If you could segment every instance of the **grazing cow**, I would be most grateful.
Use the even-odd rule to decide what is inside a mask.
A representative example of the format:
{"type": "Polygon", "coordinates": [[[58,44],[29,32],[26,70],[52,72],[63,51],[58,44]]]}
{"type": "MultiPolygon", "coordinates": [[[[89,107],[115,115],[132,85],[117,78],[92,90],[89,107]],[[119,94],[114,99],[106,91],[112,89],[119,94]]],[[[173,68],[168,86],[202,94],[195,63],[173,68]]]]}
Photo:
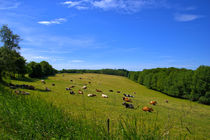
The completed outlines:
{"type": "Polygon", "coordinates": [[[127,108],[134,109],[134,108],[133,104],[129,104],[125,102],[121,105],[123,105],[127,108]]]}
{"type": "Polygon", "coordinates": [[[41,80],[42,83],[45,84],[46,84],[45,80],[41,80]]]}
{"type": "Polygon", "coordinates": [[[70,90],[70,88],[66,88],[66,90],[70,90]]]}
{"type": "Polygon", "coordinates": [[[166,103],[168,103],[168,100],[165,100],[166,103]]]}
{"type": "Polygon", "coordinates": [[[16,89],[16,86],[10,86],[10,89],[16,89]]]}
{"type": "Polygon", "coordinates": [[[96,92],[103,92],[101,90],[97,89],[96,88],[96,92]]]}
{"type": "Polygon", "coordinates": [[[29,88],[27,89],[34,90],[35,90],[35,87],[31,85],[27,87],[29,88]]]}
{"type": "Polygon", "coordinates": [[[134,97],[134,96],[127,94],[122,94],[126,97],[134,97]]]}
{"type": "Polygon", "coordinates": [[[83,79],[81,77],[78,79],[83,79]]]}
{"type": "Polygon", "coordinates": [[[148,107],[146,106],[142,108],[143,111],[148,112],[152,112],[154,110],[150,107],[148,107]]]}
{"type": "Polygon", "coordinates": [[[18,90],[13,91],[17,94],[20,94],[22,92],[18,90]]]}
{"type": "Polygon", "coordinates": [[[46,86],[45,91],[52,91],[47,87],[46,86]]]}
{"type": "Polygon", "coordinates": [[[156,105],[157,103],[157,101],[150,101],[151,106],[152,105],[156,105]]]}
{"type": "Polygon", "coordinates": [[[74,91],[70,91],[71,96],[72,95],[76,93],[74,91]]]}
{"type": "Polygon", "coordinates": [[[71,85],[73,86],[68,87],[70,88],[74,88],[76,86],[71,85]]]}
{"type": "Polygon", "coordinates": [[[102,94],[103,99],[104,98],[108,98],[108,95],[102,94]]]}
{"type": "Polygon", "coordinates": [[[113,92],[113,90],[109,90],[109,92],[113,92]]]}
{"type": "Polygon", "coordinates": [[[136,94],[136,92],[133,92],[133,94],[136,94]]]}
{"type": "Polygon", "coordinates": [[[91,97],[97,96],[94,94],[89,94],[86,96],[91,97]]]}
{"type": "Polygon", "coordinates": [[[87,86],[83,86],[82,89],[87,89],[87,86]]]}
{"type": "Polygon", "coordinates": [[[87,82],[90,84],[91,84],[91,82],[87,82]]]}
{"type": "Polygon", "coordinates": [[[124,101],[128,102],[132,102],[131,99],[130,99],[126,97],[122,97],[124,101]]]}
{"type": "Polygon", "coordinates": [[[73,82],[73,80],[70,80],[70,82],[73,82]]]}
{"type": "Polygon", "coordinates": [[[52,86],[55,86],[54,82],[53,84],[52,82],[52,86]]]}
{"type": "Polygon", "coordinates": [[[83,94],[83,91],[79,90],[78,92],[79,94],[83,94]]]}
{"type": "Polygon", "coordinates": [[[21,95],[30,95],[30,93],[28,92],[23,91],[22,90],[21,95]]]}
{"type": "Polygon", "coordinates": [[[117,91],[117,93],[120,93],[120,91],[117,91]]]}

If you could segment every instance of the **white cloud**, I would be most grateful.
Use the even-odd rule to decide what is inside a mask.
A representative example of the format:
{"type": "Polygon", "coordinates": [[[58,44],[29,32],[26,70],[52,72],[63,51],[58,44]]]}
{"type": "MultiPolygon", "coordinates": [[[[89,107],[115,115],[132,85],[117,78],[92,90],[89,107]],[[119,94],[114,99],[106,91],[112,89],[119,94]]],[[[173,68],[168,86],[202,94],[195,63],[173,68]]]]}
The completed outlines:
{"type": "Polygon", "coordinates": [[[41,24],[46,25],[56,24],[60,24],[67,21],[65,18],[59,18],[54,20],[48,21],[40,21],[37,23],[41,24]]]}
{"type": "Polygon", "coordinates": [[[128,12],[136,12],[146,7],[155,6],[159,3],[159,4],[163,4],[162,0],[156,1],[158,0],[81,0],[79,1],[67,1],[62,3],[63,5],[67,5],[68,8],[75,8],[79,10],[89,9],[94,8],[99,8],[105,10],[116,10],[128,12]]]}
{"type": "Polygon", "coordinates": [[[79,5],[83,2],[81,1],[74,1],[76,2],[71,1],[68,1],[64,2],[61,4],[68,5],[69,9],[71,7],[74,7],[79,5]]]}
{"type": "Polygon", "coordinates": [[[82,60],[71,60],[72,63],[81,63],[85,61],[82,60]]]}
{"type": "Polygon", "coordinates": [[[175,15],[174,19],[177,21],[182,22],[186,22],[195,20],[202,17],[203,16],[191,14],[177,14],[179,15],[175,15]]]}
{"type": "Polygon", "coordinates": [[[13,0],[12,1],[10,0],[11,1],[7,0],[0,0],[0,10],[8,10],[18,8],[20,4],[20,2],[17,2],[13,0]]]}

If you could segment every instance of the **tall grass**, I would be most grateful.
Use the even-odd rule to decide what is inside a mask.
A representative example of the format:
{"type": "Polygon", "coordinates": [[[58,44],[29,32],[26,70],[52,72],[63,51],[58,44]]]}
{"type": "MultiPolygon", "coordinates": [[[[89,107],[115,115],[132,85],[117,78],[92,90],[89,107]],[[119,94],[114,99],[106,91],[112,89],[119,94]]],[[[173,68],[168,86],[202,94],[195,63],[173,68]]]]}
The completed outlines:
{"type": "Polygon", "coordinates": [[[39,98],[32,98],[25,96],[19,96],[14,94],[9,90],[0,85],[0,130],[1,134],[0,135],[2,139],[59,139],[157,139],[161,138],[160,129],[155,126],[153,122],[151,126],[146,125],[136,117],[132,117],[124,118],[119,119],[118,128],[112,129],[113,126],[110,122],[110,133],[108,133],[107,124],[106,120],[99,122],[94,117],[92,120],[82,119],[83,116],[77,118],[72,118],[65,115],[63,111],[59,109],[39,98]]]}

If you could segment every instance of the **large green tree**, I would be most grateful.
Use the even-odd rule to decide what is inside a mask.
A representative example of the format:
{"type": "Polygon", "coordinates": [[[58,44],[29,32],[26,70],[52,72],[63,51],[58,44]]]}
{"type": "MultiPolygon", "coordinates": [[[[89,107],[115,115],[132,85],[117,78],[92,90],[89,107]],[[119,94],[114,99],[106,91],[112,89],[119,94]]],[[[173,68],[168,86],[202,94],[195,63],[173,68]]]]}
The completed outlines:
{"type": "Polygon", "coordinates": [[[0,30],[0,40],[3,44],[4,45],[0,47],[0,80],[2,80],[2,73],[3,71],[7,72],[11,74],[19,73],[23,75],[26,71],[25,67],[25,62],[26,62],[24,58],[20,55],[18,51],[20,48],[19,43],[21,40],[22,39],[18,36],[20,35],[15,34],[9,29],[7,25],[3,25],[1,29],[0,30]]]}

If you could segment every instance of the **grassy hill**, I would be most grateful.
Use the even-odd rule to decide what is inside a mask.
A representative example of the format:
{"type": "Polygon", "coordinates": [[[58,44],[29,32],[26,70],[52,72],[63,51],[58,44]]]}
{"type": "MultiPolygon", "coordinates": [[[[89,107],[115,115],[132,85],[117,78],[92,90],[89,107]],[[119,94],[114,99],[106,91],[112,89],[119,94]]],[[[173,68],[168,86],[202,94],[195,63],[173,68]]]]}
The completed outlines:
{"type": "MultiPolygon", "coordinates": [[[[94,128],[95,132],[91,131],[93,136],[96,135],[107,135],[107,119],[110,119],[110,139],[140,139],[138,138],[147,139],[206,139],[210,138],[210,106],[200,104],[186,100],[170,97],[156,91],[151,90],[132,81],[124,77],[99,74],[63,74],[57,74],[56,76],[45,79],[46,84],[42,84],[40,80],[32,79],[34,80],[22,81],[12,80],[11,82],[15,84],[27,84],[35,86],[36,90],[23,90],[31,93],[25,100],[30,99],[36,99],[43,100],[43,102],[61,110],[64,115],[82,122],[88,125],[90,129],[94,128]],[[122,99],[123,93],[130,94],[134,96],[132,104],[137,108],[135,109],[127,109],[122,105],[123,101],[122,99]],[[76,87],[72,89],[77,93],[75,95],[71,95],[64,88],[74,85],[76,87]],[[155,110],[151,113],[142,111],[142,107],[148,106],[155,110]],[[84,90],[84,95],[78,94],[78,90],[87,83],[87,88],[88,89],[84,90]],[[97,93],[96,89],[102,90],[104,94],[108,95],[110,98],[102,98],[101,93],[97,93]],[[158,105],[153,106],[148,103],[153,100],[157,101],[158,105]],[[86,95],[92,93],[98,95],[95,97],[89,97],[86,95]],[[47,87],[52,90],[48,92],[43,90],[47,87]],[[51,86],[53,82],[56,86],[51,86]],[[115,92],[109,92],[109,90],[113,90],[115,92]],[[167,98],[168,103],[164,102],[167,98]],[[117,93],[116,91],[121,91],[121,93],[117,93]],[[136,95],[132,93],[136,91],[136,95]],[[73,82],[69,81],[73,79],[73,82]]],[[[0,132],[3,131],[0,127],[0,132]]],[[[87,135],[83,136],[87,138],[87,135]]]]}

